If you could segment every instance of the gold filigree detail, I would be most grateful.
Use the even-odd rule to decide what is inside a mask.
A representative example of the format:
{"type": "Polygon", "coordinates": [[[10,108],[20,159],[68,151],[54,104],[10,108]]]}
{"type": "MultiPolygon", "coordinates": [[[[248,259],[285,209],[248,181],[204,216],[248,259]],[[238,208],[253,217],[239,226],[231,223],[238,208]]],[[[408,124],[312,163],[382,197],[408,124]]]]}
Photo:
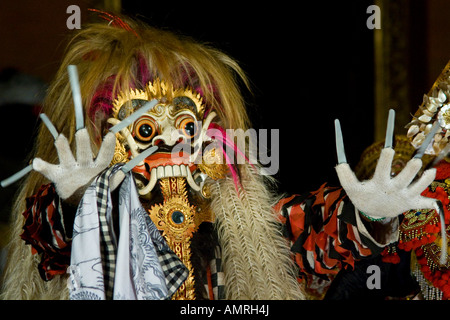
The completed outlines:
{"type": "MultiPolygon", "coordinates": [[[[422,246],[423,251],[425,256],[427,260],[427,264],[430,269],[432,272],[438,269],[449,269],[450,267],[450,262],[448,258],[444,265],[441,265],[440,261],[441,251],[442,244],[441,243],[442,240],[440,236],[437,236],[436,240],[432,243],[422,246]]],[[[450,254],[449,249],[447,246],[447,250],[448,254],[450,254]]]]}
{"type": "MultiPolygon", "coordinates": [[[[127,92],[121,92],[114,101],[113,104],[113,117],[117,119],[118,119],[119,112],[122,107],[123,106],[128,103],[132,100],[149,100],[149,97],[147,92],[143,90],[135,90],[131,89],[127,92]]],[[[129,106],[129,110],[127,110],[125,117],[129,116],[132,112],[132,108],[133,107],[129,106]]]]}
{"type": "Polygon", "coordinates": [[[447,111],[443,112],[441,116],[442,116],[442,118],[446,125],[450,124],[450,110],[445,110],[447,111]]]}
{"type": "Polygon", "coordinates": [[[202,188],[201,191],[202,196],[206,199],[210,199],[212,194],[211,191],[211,189],[209,185],[205,184],[202,188]]]}
{"type": "Polygon", "coordinates": [[[201,119],[203,118],[205,109],[205,105],[202,98],[200,94],[191,89],[191,88],[188,87],[183,89],[178,89],[174,91],[173,96],[174,98],[179,97],[187,97],[193,101],[196,106],[197,112],[201,119]]]}
{"type": "Polygon", "coordinates": [[[417,228],[422,227],[434,220],[436,220],[438,216],[434,209],[422,209],[420,210],[411,210],[404,214],[404,219],[402,223],[402,231],[405,232],[417,228]]]}
{"type": "Polygon", "coordinates": [[[217,153],[215,148],[210,148],[207,152],[203,152],[202,163],[198,164],[198,168],[204,173],[214,180],[222,179],[225,178],[228,173],[229,168],[223,161],[223,157],[218,151],[217,153]]]}
{"type": "Polygon", "coordinates": [[[197,231],[199,226],[204,222],[208,222],[213,223],[215,220],[215,216],[211,210],[209,205],[202,205],[204,206],[199,206],[197,207],[197,211],[194,217],[195,229],[195,231],[197,231]]]}
{"type": "Polygon", "coordinates": [[[113,117],[117,119],[119,118],[119,113],[124,105],[126,108],[121,116],[126,117],[130,115],[134,111],[132,105],[130,104],[132,100],[140,100],[149,101],[155,99],[159,100],[161,104],[171,104],[174,99],[178,97],[188,97],[195,105],[195,110],[199,118],[203,118],[205,107],[203,100],[200,94],[188,87],[182,88],[174,89],[172,85],[158,78],[153,81],[148,83],[144,89],[131,89],[127,91],[120,92],[113,103],[113,117]]]}
{"type": "MultiPolygon", "coordinates": [[[[407,225],[409,226],[416,223],[417,222],[419,226],[420,226],[424,225],[427,221],[428,215],[432,210],[425,210],[421,209],[423,210],[412,210],[408,212],[404,215],[407,220],[407,225]]],[[[417,227],[417,225],[414,226],[417,227]]]]}
{"type": "Polygon", "coordinates": [[[120,133],[116,133],[116,142],[114,154],[110,164],[110,166],[112,166],[118,163],[123,163],[128,162],[128,153],[127,153],[123,142],[125,140],[120,133]]]}
{"type": "Polygon", "coordinates": [[[173,296],[172,299],[179,300],[191,300],[195,299],[194,284],[194,273],[191,261],[191,252],[190,245],[192,236],[197,228],[194,218],[196,211],[196,207],[189,204],[187,196],[185,177],[174,177],[159,180],[164,199],[163,203],[155,205],[149,209],[149,213],[150,217],[160,231],[170,247],[177,255],[190,272],[188,278],[173,296]]]}

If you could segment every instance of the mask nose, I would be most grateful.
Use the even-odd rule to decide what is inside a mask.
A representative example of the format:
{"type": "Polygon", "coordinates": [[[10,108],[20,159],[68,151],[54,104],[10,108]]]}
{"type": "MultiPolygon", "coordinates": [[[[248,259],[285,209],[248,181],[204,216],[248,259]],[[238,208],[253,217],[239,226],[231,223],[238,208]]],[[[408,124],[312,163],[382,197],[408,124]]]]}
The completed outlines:
{"type": "Polygon", "coordinates": [[[168,146],[173,146],[177,143],[182,141],[184,139],[184,135],[178,130],[172,126],[167,128],[166,128],[162,131],[160,135],[155,136],[153,139],[153,145],[156,146],[163,144],[167,145],[168,146]]]}

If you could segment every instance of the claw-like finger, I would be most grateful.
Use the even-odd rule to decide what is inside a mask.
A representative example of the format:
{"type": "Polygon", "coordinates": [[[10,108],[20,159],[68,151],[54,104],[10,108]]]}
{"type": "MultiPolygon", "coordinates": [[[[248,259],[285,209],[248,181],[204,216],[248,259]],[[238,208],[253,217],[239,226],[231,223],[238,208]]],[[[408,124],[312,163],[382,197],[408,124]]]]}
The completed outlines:
{"type": "MultiPolygon", "coordinates": [[[[137,144],[127,127],[123,127],[120,131],[122,135],[126,140],[130,148],[129,149],[133,157],[139,156],[138,155],[138,151],[137,153],[138,148],[137,144]]],[[[118,120],[114,118],[110,118],[106,121],[114,126],[119,125],[122,123],[118,120]]],[[[112,130],[114,127],[110,129],[110,132],[117,133],[115,132],[118,127],[116,129],[112,130]]]]}
{"type": "Polygon", "coordinates": [[[387,182],[391,177],[392,163],[395,153],[394,149],[390,148],[384,148],[381,152],[374,174],[373,179],[378,181],[381,182],[387,182]]]}
{"type": "Polygon", "coordinates": [[[338,119],[336,119],[335,122],[336,149],[337,153],[338,164],[347,163],[344,146],[342,132],[340,123],[338,119]]]}
{"type": "Polygon", "coordinates": [[[435,121],[430,131],[426,136],[422,144],[414,157],[414,158],[418,158],[421,159],[425,152],[427,148],[431,141],[434,137],[440,127],[440,125],[438,121],[435,121]]]}
{"type": "Polygon", "coordinates": [[[440,220],[441,228],[441,249],[440,264],[444,266],[447,262],[448,254],[448,244],[446,226],[445,222],[444,209],[442,203],[439,201],[435,201],[435,208],[436,212],[438,212],[440,220]]]}
{"type": "Polygon", "coordinates": [[[435,199],[421,196],[416,199],[414,207],[415,207],[419,209],[436,209],[436,199],[435,199]]]}
{"type": "Polygon", "coordinates": [[[32,168],[43,175],[48,179],[51,181],[54,181],[56,175],[58,174],[59,170],[59,166],[54,164],[49,163],[39,158],[34,158],[32,164],[32,168]]]}
{"type": "Polygon", "coordinates": [[[75,166],[76,162],[74,158],[68,141],[66,137],[62,134],[60,134],[55,141],[55,147],[56,147],[60,163],[62,165],[66,167],[75,166]]]}
{"type": "Polygon", "coordinates": [[[431,166],[434,166],[446,157],[450,152],[450,144],[447,143],[447,144],[440,152],[435,158],[433,161],[431,166]]]}
{"type": "MultiPolygon", "coordinates": [[[[1,187],[6,187],[10,185],[20,179],[33,170],[33,164],[28,165],[28,166],[17,172],[11,176],[1,181],[0,184],[1,187]]],[[[46,114],[42,113],[39,115],[44,124],[47,128],[54,138],[56,140],[58,137],[58,133],[56,129],[46,114]]]]}
{"type": "Polygon", "coordinates": [[[388,119],[386,132],[385,143],[384,148],[393,148],[393,137],[394,133],[395,115],[395,111],[392,109],[390,109],[388,119]]]}
{"type": "Polygon", "coordinates": [[[348,192],[358,186],[360,183],[356,176],[350,167],[347,163],[341,163],[335,167],[341,186],[348,192]]]}
{"type": "Polygon", "coordinates": [[[75,65],[69,65],[68,68],[69,77],[74,105],[75,111],[76,125],[76,129],[77,131],[83,128],[84,128],[84,123],[82,103],[81,95],[80,90],[78,73],[77,68],[75,65]]]}
{"type": "Polygon", "coordinates": [[[108,132],[106,136],[103,139],[103,141],[99,151],[95,162],[97,167],[103,167],[108,166],[111,162],[114,155],[115,150],[116,138],[114,133],[110,132],[108,132]]]}
{"type": "Polygon", "coordinates": [[[149,156],[155,152],[158,148],[157,146],[153,146],[145,150],[136,157],[131,160],[122,167],[121,170],[125,173],[129,172],[131,170],[142,161],[149,156]]]}
{"type": "Polygon", "coordinates": [[[414,158],[409,161],[399,174],[393,179],[393,182],[397,188],[405,188],[409,186],[416,176],[421,168],[422,167],[422,163],[421,159],[414,158]]]}
{"type": "Polygon", "coordinates": [[[5,188],[6,187],[10,185],[20,179],[33,170],[33,166],[32,165],[28,165],[28,166],[19,171],[8,178],[1,181],[0,183],[1,187],[5,188]]]}
{"type": "Polygon", "coordinates": [[[119,123],[110,128],[110,132],[116,133],[120,131],[124,128],[127,127],[135,121],[145,113],[152,109],[158,103],[158,99],[153,99],[145,104],[140,108],[136,111],[131,114],[131,115],[124,119],[119,123]]]}
{"type": "Polygon", "coordinates": [[[123,180],[125,178],[125,174],[122,170],[118,170],[110,179],[110,181],[109,183],[111,191],[114,191],[119,185],[123,180]]]}
{"type": "Polygon", "coordinates": [[[56,129],[50,120],[47,116],[46,114],[42,113],[39,115],[44,124],[50,132],[54,138],[56,140],[59,134],[58,133],[56,129]]]}
{"type": "Polygon", "coordinates": [[[436,174],[436,169],[429,169],[424,172],[418,181],[414,182],[408,189],[413,194],[420,194],[434,181],[436,174]]]}
{"type": "Polygon", "coordinates": [[[76,145],[76,160],[79,164],[81,166],[86,167],[90,165],[92,163],[93,159],[92,151],[91,146],[89,134],[86,128],[83,128],[75,133],[76,145]]]}

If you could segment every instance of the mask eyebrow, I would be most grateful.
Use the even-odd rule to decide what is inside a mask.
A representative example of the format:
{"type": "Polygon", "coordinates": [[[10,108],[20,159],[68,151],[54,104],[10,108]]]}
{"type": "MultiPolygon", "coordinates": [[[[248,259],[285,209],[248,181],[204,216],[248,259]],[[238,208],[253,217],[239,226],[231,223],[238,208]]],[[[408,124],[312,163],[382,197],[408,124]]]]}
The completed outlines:
{"type": "Polygon", "coordinates": [[[187,110],[191,111],[198,119],[199,114],[199,111],[197,106],[195,102],[190,98],[186,96],[176,96],[172,101],[173,108],[173,112],[176,113],[180,112],[182,110],[187,110]]]}
{"type": "Polygon", "coordinates": [[[183,105],[177,104],[179,105],[172,105],[172,107],[170,111],[169,112],[172,117],[174,117],[180,113],[184,111],[188,111],[192,113],[195,117],[197,120],[199,117],[196,107],[194,107],[187,105],[183,105]]]}

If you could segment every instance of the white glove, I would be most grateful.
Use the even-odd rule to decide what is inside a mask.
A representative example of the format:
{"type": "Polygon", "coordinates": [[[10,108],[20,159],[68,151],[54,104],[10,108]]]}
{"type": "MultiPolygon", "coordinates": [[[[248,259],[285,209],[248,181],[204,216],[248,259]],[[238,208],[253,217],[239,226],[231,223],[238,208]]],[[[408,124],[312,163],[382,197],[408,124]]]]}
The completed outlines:
{"type": "Polygon", "coordinates": [[[346,162],[342,134],[339,121],[335,121],[338,162],[336,169],[340,182],[355,207],[368,216],[375,219],[380,218],[394,218],[407,211],[417,209],[435,209],[440,218],[442,240],[440,262],[443,266],[447,261],[447,239],[446,228],[442,204],[438,200],[421,196],[421,193],[435,180],[436,170],[432,169],[426,170],[418,180],[413,182],[422,165],[421,158],[440,125],[436,122],[414,158],[408,161],[405,167],[396,177],[392,178],[391,173],[392,162],[395,152],[392,147],[395,112],[390,109],[385,142],[385,148],[382,150],[372,179],[360,182],[346,162]]]}
{"type": "MultiPolygon", "coordinates": [[[[409,161],[403,170],[394,178],[391,177],[391,173],[392,163],[395,152],[392,147],[394,127],[395,112],[390,109],[386,134],[385,145],[377,164],[373,178],[370,180],[360,182],[355,175],[347,163],[345,155],[343,140],[339,121],[335,120],[336,140],[336,144],[339,164],[335,167],[341,184],[352,202],[356,208],[366,215],[373,218],[390,218],[395,217],[409,210],[416,209],[435,209],[439,210],[435,199],[424,197],[420,195],[434,179],[436,173],[435,169],[426,170],[420,178],[416,182],[412,183],[422,166],[422,161],[420,158],[423,154],[424,150],[421,149],[415,157],[409,161]]],[[[426,140],[430,140],[434,133],[430,133],[426,140]]],[[[424,141],[424,149],[429,143],[424,141]]]]}
{"type": "Polygon", "coordinates": [[[86,128],[77,131],[75,135],[76,143],[76,159],[74,158],[67,139],[63,134],[59,134],[55,141],[55,145],[59,158],[60,164],[51,164],[39,158],[35,158],[32,163],[33,169],[39,172],[53,182],[58,195],[64,200],[72,196],[79,188],[87,187],[98,174],[108,167],[114,155],[116,139],[114,133],[110,132],[105,136],[97,157],[94,159],[91,148],[89,135],[86,128]]]}
{"type": "Polygon", "coordinates": [[[394,178],[391,177],[391,170],[392,162],[395,152],[392,148],[386,148],[382,150],[374,175],[372,179],[360,182],[355,175],[347,163],[342,163],[336,166],[336,170],[341,184],[355,207],[367,215],[374,218],[395,217],[411,209],[436,209],[436,200],[434,199],[421,196],[421,194],[426,188],[435,178],[436,170],[432,169],[426,170],[417,182],[411,183],[416,176],[422,165],[421,159],[414,158],[410,160],[402,171],[394,178]]]}
{"type": "MultiPolygon", "coordinates": [[[[115,134],[132,123],[146,112],[153,108],[159,101],[154,99],[125,119],[112,127],[104,139],[95,161],[92,153],[89,136],[87,130],[84,126],[82,102],[78,80],[78,74],[76,66],[69,65],[68,70],[75,108],[76,132],[75,136],[76,142],[76,160],[71,151],[70,145],[64,135],[58,133],[48,117],[44,114],[39,115],[55,139],[55,145],[59,158],[60,163],[57,165],[49,163],[39,158],[35,158],[31,164],[5,180],[0,181],[0,186],[5,187],[13,183],[27,174],[32,170],[39,172],[45,176],[54,183],[58,195],[64,200],[72,197],[69,202],[78,202],[76,198],[75,193],[81,197],[85,190],[96,176],[109,166],[114,155],[116,139],[115,134]]],[[[121,183],[125,176],[132,168],[140,163],[158,149],[157,147],[151,147],[137,155],[117,172],[110,180],[110,187],[111,191],[115,189],[121,183]]]]}

